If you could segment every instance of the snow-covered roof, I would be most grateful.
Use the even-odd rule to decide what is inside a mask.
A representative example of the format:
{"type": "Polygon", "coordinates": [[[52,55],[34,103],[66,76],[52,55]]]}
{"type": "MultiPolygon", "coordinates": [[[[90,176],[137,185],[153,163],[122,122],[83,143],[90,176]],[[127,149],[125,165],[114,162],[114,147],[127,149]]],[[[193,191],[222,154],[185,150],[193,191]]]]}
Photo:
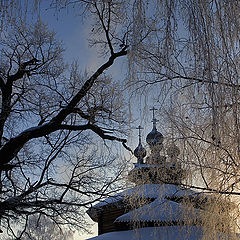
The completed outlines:
{"type": "MultiPolygon", "coordinates": [[[[198,225],[201,221],[201,217],[204,210],[195,207],[199,204],[204,203],[204,200],[208,200],[209,196],[187,189],[183,189],[175,185],[169,184],[144,184],[124,191],[95,205],[95,206],[91,208],[91,214],[96,214],[100,211],[108,208],[109,204],[122,204],[126,201],[134,204],[134,200],[136,199],[136,208],[133,206],[132,210],[116,218],[115,222],[117,227],[120,224],[132,223],[129,225],[144,226],[140,223],[151,223],[151,224],[143,228],[138,228],[133,230],[112,232],[103,234],[99,236],[89,239],[90,240],[138,240],[186,240],[198,240],[202,239],[203,235],[202,227],[198,225]],[[193,206],[182,200],[190,198],[190,202],[195,204],[195,200],[197,200],[197,204],[193,206]],[[145,202],[145,204],[138,204],[137,199],[150,200],[145,202]],[[153,221],[155,226],[160,225],[159,227],[151,227],[153,221]]],[[[223,233],[220,235],[219,231],[212,239],[220,240],[240,239],[239,235],[236,235],[232,238],[223,233]]]]}
{"type": "Polygon", "coordinates": [[[165,240],[200,240],[202,237],[202,230],[200,227],[194,226],[189,227],[185,226],[167,226],[163,227],[151,227],[141,228],[133,230],[125,231],[114,232],[106,233],[90,239],[88,240],[124,240],[160,240],[158,239],[165,240]]]}
{"type": "Polygon", "coordinates": [[[180,222],[184,221],[184,217],[186,217],[186,213],[191,216],[191,220],[194,221],[196,220],[196,212],[200,210],[189,208],[192,210],[187,211],[187,206],[172,200],[180,198],[187,198],[192,197],[194,198],[202,194],[196,192],[189,189],[183,189],[175,185],[171,184],[145,184],[126,190],[111,197],[101,202],[90,208],[87,212],[94,221],[98,221],[98,214],[106,207],[112,206],[114,205],[120,208],[125,204],[129,204],[131,206],[135,209],[117,218],[115,222],[133,222],[137,221],[162,222],[180,222]],[[145,206],[142,200],[150,200],[145,202],[145,206]]]}
{"type": "Polygon", "coordinates": [[[136,187],[126,190],[102,201],[93,206],[93,208],[97,208],[95,209],[101,208],[106,205],[114,203],[131,198],[136,197],[147,199],[153,199],[171,197],[180,197],[195,196],[200,194],[196,192],[188,189],[183,189],[175,185],[171,184],[146,184],[144,185],[136,186],[136,187]]]}
{"type": "Polygon", "coordinates": [[[201,210],[186,206],[186,205],[161,198],[161,199],[157,198],[156,200],[151,203],[129,212],[119,217],[114,221],[117,222],[171,222],[186,222],[186,221],[190,224],[194,224],[196,221],[198,217],[201,210]]]}

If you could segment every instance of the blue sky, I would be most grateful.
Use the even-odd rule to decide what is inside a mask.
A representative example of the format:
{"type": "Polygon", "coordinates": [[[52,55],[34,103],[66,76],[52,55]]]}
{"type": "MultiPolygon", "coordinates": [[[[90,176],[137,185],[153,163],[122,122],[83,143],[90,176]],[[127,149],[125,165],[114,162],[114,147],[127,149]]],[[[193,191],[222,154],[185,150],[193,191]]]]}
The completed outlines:
{"type": "MultiPolygon", "coordinates": [[[[63,42],[63,44],[65,51],[64,55],[66,63],[67,61],[69,64],[74,60],[78,60],[81,72],[86,70],[91,72],[97,69],[103,62],[103,60],[98,58],[96,54],[96,49],[88,47],[88,34],[91,28],[91,24],[87,21],[83,24],[80,17],[76,15],[76,12],[72,8],[64,9],[58,13],[55,9],[49,9],[49,3],[52,1],[46,0],[42,0],[38,12],[33,15],[29,14],[27,17],[29,22],[35,22],[40,15],[41,20],[48,25],[49,30],[55,31],[57,39],[63,42]]],[[[97,235],[97,224],[95,224],[92,229],[93,235],[82,234],[77,232],[74,235],[74,240],[80,240],[88,238],[97,235]]],[[[90,219],[87,215],[86,217],[90,222],[90,219]]]]}
{"type": "Polygon", "coordinates": [[[88,66],[89,59],[94,57],[94,50],[90,50],[88,47],[87,36],[88,38],[88,31],[91,26],[87,21],[83,24],[80,17],[75,15],[76,14],[72,8],[64,9],[60,11],[56,11],[55,9],[49,9],[48,5],[49,1],[44,0],[40,6],[39,12],[41,17],[41,20],[48,24],[49,28],[55,31],[58,39],[63,41],[66,51],[65,55],[68,62],[70,62],[75,59],[78,59],[80,64],[84,69],[88,66]]]}
{"type": "MultiPolygon", "coordinates": [[[[40,5],[39,11],[38,12],[43,22],[48,24],[49,29],[55,31],[57,39],[62,40],[64,45],[65,50],[65,59],[69,64],[74,60],[78,60],[81,72],[86,70],[92,72],[96,70],[105,60],[105,59],[99,57],[97,53],[97,49],[94,47],[90,48],[88,44],[89,33],[90,33],[92,28],[91,23],[91,19],[84,19],[84,23],[82,20],[80,15],[79,17],[77,10],[71,7],[58,11],[54,8],[50,9],[48,0],[43,0],[40,5]]],[[[122,71],[124,68],[123,64],[124,60],[123,59],[119,60],[119,58],[116,62],[107,72],[113,76],[117,80],[121,80],[118,78],[122,78],[122,71]]]]}
{"type": "MultiPolygon", "coordinates": [[[[64,9],[57,13],[55,9],[48,9],[49,0],[43,0],[40,6],[39,13],[42,21],[48,24],[49,29],[55,31],[58,40],[62,40],[64,45],[65,50],[65,59],[69,64],[74,60],[78,60],[81,72],[86,70],[91,72],[96,70],[104,61],[104,59],[100,59],[96,53],[97,49],[89,48],[87,39],[92,27],[90,21],[87,20],[83,23],[80,16],[77,16],[76,11],[72,8],[64,9]]],[[[112,75],[114,79],[120,80],[120,78],[123,78],[122,74],[122,62],[118,60],[118,62],[107,71],[112,75]]],[[[88,238],[97,235],[97,224],[95,224],[91,230],[93,231],[93,235],[81,234],[76,232],[74,236],[74,240],[80,240],[88,238]]],[[[89,221],[93,223],[87,215],[86,217],[89,221]]],[[[37,20],[32,17],[32,21],[37,20]]]]}
{"type": "MultiPolygon", "coordinates": [[[[62,10],[57,12],[56,9],[49,9],[49,3],[52,1],[46,0],[42,0],[39,8],[38,13],[40,17],[43,22],[48,24],[49,29],[55,31],[57,39],[62,41],[65,49],[65,61],[70,63],[74,60],[78,60],[80,69],[83,73],[86,69],[89,73],[95,71],[98,67],[104,63],[105,59],[99,58],[96,48],[89,48],[87,39],[92,28],[90,20],[86,19],[83,24],[81,17],[76,15],[76,10],[71,7],[62,10]]],[[[115,81],[123,81],[125,76],[126,70],[126,66],[123,65],[126,64],[127,58],[123,56],[123,58],[117,60],[111,68],[106,72],[112,76],[115,81]]],[[[94,235],[80,235],[80,233],[76,233],[74,240],[80,240],[88,238],[97,235],[97,225],[95,224],[92,228],[94,235]]],[[[137,130],[133,130],[133,134],[136,138],[133,140],[130,139],[129,145],[133,148],[138,145],[137,144],[138,139],[137,134],[137,130]]],[[[142,140],[145,142],[146,133],[148,133],[152,126],[151,122],[148,122],[148,127],[143,132],[143,136],[142,140]]],[[[38,19],[36,14],[33,15],[29,14],[28,19],[30,22],[34,22],[38,19]]],[[[136,106],[135,105],[134,116],[136,111],[139,116],[139,111],[141,112],[140,105],[136,106]]],[[[136,120],[136,127],[141,123],[136,120]]],[[[144,115],[143,111],[141,115],[144,115]]],[[[150,111],[149,113],[150,117],[151,115],[150,111]]],[[[87,216],[85,217],[90,220],[87,216]]]]}

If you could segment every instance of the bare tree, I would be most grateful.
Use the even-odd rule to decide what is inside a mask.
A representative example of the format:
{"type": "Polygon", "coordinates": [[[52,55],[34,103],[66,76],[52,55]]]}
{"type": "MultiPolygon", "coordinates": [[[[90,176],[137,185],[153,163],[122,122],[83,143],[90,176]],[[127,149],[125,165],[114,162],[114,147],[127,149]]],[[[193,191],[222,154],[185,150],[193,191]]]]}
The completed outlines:
{"type": "Polygon", "coordinates": [[[181,154],[179,158],[196,179],[191,178],[185,185],[212,192],[222,193],[222,196],[238,195],[239,171],[239,82],[239,1],[198,1],[184,0],[144,1],[140,0],[128,1],[56,1],[51,2],[58,10],[72,4],[79,7],[81,14],[92,17],[93,24],[90,45],[98,47],[100,55],[109,59],[92,74],[80,74],[75,62],[69,71],[61,58],[62,48],[43,24],[39,22],[37,27],[28,28],[18,23],[13,25],[13,34],[9,37],[6,32],[1,41],[2,54],[0,74],[1,104],[0,126],[1,146],[0,152],[1,172],[1,219],[10,225],[10,219],[39,212],[59,221],[59,223],[68,222],[77,226],[77,209],[96,200],[92,194],[97,193],[97,198],[102,197],[106,190],[112,190],[109,186],[109,179],[104,180],[105,170],[98,171],[98,167],[114,163],[113,158],[103,161],[96,153],[97,146],[87,147],[94,142],[92,132],[103,139],[121,142],[126,147],[122,134],[126,122],[126,118],[117,98],[121,96],[117,86],[103,73],[119,58],[128,54],[129,66],[129,74],[128,85],[145,93],[155,94],[163,112],[170,131],[169,138],[181,147],[181,154]],[[54,177],[55,171],[63,175],[54,177]]]}
{"type": "MultiPolygon", "coordinates": [[[[101,37],[102,29],[98,27],[105,23],[105,32],[111,32],[106,42],[99,37],[90,41],[93,45],[97,44],[101,46],[102,53],[106,54],[106,45],[111,41],[117,46],[129,46],[128,56],[129,64],[129,73],[128,84],[134,92],[155,95],[155,99],[161,107],[162,122],[166,122],[165,129],[169,130],[167,136],[171,142],[175,142],[181,147],[181,154],[178,159],[189,171],[189,178],[182,185],[207,192],[218,193],[219,202],[229,203],[234,196],[239,196],[239,110],[239,14],[240,8],[239,1],[226,1],[222,0],[210,1],[194,1],[188,0],[176,1],[172,0],[154,1],[133,0],[128,2],[129,11],[122,11],[120,1],[103,1],[106,5],[99,5],[98,1],[87,1],[92,12],[100,17],[99,25],[93,29],[93,34],[99,33],[101,37]],[[105,14],[113,14],[105,10],[113,3],[118,17],[122,16],[122,21],[117,17],[112,28],[105,19],[105,14]]],[[[226,220],[233,212],[235,217],[239,216],[238,208],[224,210],[226,220]]],[[[214,205],[216,213],[223,212],[220,204],[214,205]]],[[[209,223],[209,217],[205,217],[207,227],[209,223]]],[[[75,1],[81,5],[85,1],[75,1]]],[[[225,231],[228,226],[223,226],[222,231],[225,231]]],[[[66,5],[72,2],[65,0],[66,5]]],[[[221,231],[221,224],[217,231],[221,231]]],[[[213,213],[213,209],[209,212],[213,213]]]]}
{"type": "Polygon", "coordinates": [[[216,191],[231,192],[237,189],[239,173],[239,93],[239,1],[207,1],[203,2],[197,1],[154,1],[150,3],[142,1],[136,1],[135,14],[142,25],[136,25],[137,29],[142,28],[134,33],[140,38],[142,33],[149,31],[149,35],[131,52],[130,75],[129,85],[146,92],[152,91],[161,108],[162,121],[167,120],[166,128],[170,129],[169,136],[182,143],[182,151],[187,164],[199,170],[205,187],[211,190],[216,183],[216,191]],[[149,11],[153,12],[149,16],[149,11]]]}
{"type": "MultiPolygon", "coordinates": [[[[128,83],[132,90],[139,89],[138,94],[155,95],[155,104],[159,106],[159,117],[164,126],[166,138],[178,145],[181,149],[181,154],[178,159],[188,171],[188,179],[180,185],[193,188],[210,193],[218,199],[217,204],[212,204],[210,213],[214,216],[222,215],[225,223],[230,222],[226,219],[234,219],[234,227],[238,232],[239,202],[240,147],[239,134],[239,64],[239,28],[240,18],[239,14],[240,8],[239,1],[193,1],[187,0],[179,1],[167,0],[165,1],[134,1],[135,5],[134,10],[136,23],[134,35],[136,40],[143,39],[137,44],[129,45],[135,49],[129,53],[129,79],[128,83]],[[231,206],[231,200],[235,207],[223,210],[222,205],[231,206]]],[[[226,231],[230,229],[228,225],[216,223],[221,217],[210,218],[206,214],[202,221],[210,230],[213,225],[220,231],[226,231]]]]}
{"type": "Polygon", "coordinates": [[[0,29],[1,31],[8,28],[9,24],[11,25],[11,21],[16,18],[21,18],[22,20],[26,20],[27,17],[29,12],[34,13],[35,13],[38,8],[40,3],[41,3],[41,0],[36,0],[32,1],[24,0],[19,1],[13,0],[0,0],[0,29]]]}
{"type": "Polygon", "coordinates": [[[26,231],[22,232],[21,230],[21,235],[18,237],[21,239],[26,240],[30,239],[35,240],[48,240],[49,238],[55,240],[61,239],[66,240],[73,239],[73,232],[70,231],[66,229],[62,229],[52,221],[50,221],[47,217],[39,215],[34,215],[30,217],[28,221],[28,226],[26,227],[26,231]]]}
{"type": "MultiPolygon", "coordinates": [[[[129,11],[120,9],[120,2],[106,1],[104,7],[100,8],[97,1],[89,1],[88,7],[103,20],[106,7],[114,2],[118,16],[122,16],[122,22],[117,17],[113,29],[105,22],[105,30],[110,31],[108,42],[102,41],[100,37],[92,40],[92,44],[99,44],[102,48],[102,53],[106,55],[105,48],[109,41],[113,40],[116,46],[129,46],[128,56],[129,70],[128,84],[135,93],[149,95],[155,95],[155,100],[159,103],[161,111],[159,111],[168,133],[164,134],[173,142],[177,143],[181,149],[181,154],[178,159],[189,172],[189,178],[182,184],[186,187],[192,187],[205,192],[218,193],[219,202],[229,203],[234,196],[239,196],[239,111],[239,14],[240,8],[239,1],[226,1],[222,0],[210,1],[194,1],[188,0],[176,1],[172,0],[154,1],[133,0],[128,2],[129,11]]],[[[225,211],[226,220],[234,212],[236,218],[239,214],[238,208],[225,211]]],[[[93,28],[93,34],[102,33],[102,28],[93,28]]],[[[215,206],[216,213],[222,211],[221,203],[215,206]]],[[[83,4],[83,1],[75,1],[79,4],[83,4]]],[[[210,223],[206,216],[206,225],[210,223]]],[[[65,0],[66,5],[72,2],[65,0]]],[[[225,232],[226,226],[221,229],[225,232]]],[[[104,21],[99,21],[100,26],[104,21]]]]}
{"type": "Polygon", "coordinates": [[[0,116],[0,165],[1,175],[0,204],[1,228],[17,239],[27,228],[22,228],[22,233],[15,233],[14,226],[15,222],[26,224],[29,217],[34,214],[40,214],[49,218],[57,224],[69,224],[73,227],[84,228],[84,207],[88,207],[94,202],[116,191],[116,182],[119,178],[124,167],[118,157],[117,151],[113,141],[122,143],[124,147],[129,150],[123,137],[126,132],[127,114],[121,90],[120,84],[113,82],[111,78],[104,74],[104,71],[111,67],[116,59],[126,55],[128,46],[124,44],[115,48],[117,40],[112,37],[112,27],[119,16],[114,14],[115,4],[110,2],[85,4],[86,9],[90,8],[90,14],[95,17],[98,23],[96,33],[102,36],[101,43],[108,51],[103,52],[110,57],[93,74],[81,73],[76,62],[68,68],[63,59],[63,49],[61,45],[55,38],[54,33],[48,30],[46,25],[39,21],[34,25],[28,26],[20,20],[12,20],[7,31],[3,31],[1,41],[0,86],[1,91],[0,96],[1,109],[0,116]]]}

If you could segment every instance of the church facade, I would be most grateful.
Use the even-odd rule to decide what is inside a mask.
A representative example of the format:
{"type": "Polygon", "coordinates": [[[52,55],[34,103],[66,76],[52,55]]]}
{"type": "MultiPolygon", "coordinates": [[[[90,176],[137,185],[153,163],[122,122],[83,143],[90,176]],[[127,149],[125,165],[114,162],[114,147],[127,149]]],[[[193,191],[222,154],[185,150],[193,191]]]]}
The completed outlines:
{"type": "MultiPolygon", "coordinates": [[[[124,240],[141,239],[182,240],[186,239],[191,240],[199,240],[203,238],[204,230],[202,226],[202,216],[204,216],[204,205],[211,203],[211,198],[204,194],[188,189],[180,187],[186,175],[186,171],[182,167],[178,158],[180,151],[174,142],[169,143],[164,155],[162,154],[164,137],[157,129],[155,116],[153,107],[153,127],[151,132],[147,135],[146,140],[152,152],[146,157],[147,153],[145,149],[142,145],[141,136],[141,128],[139,125],[139,143],[134,152],[137,162],[128,175],[129,180],[133,182],[135,186],[103,201],[90,208],[87,212],[93,221],[98,222],[99,236],[91,239],[94,240],[122,239],[124,240]]],[[[212,239],[232,239],[218,233],[212,239]]]]}

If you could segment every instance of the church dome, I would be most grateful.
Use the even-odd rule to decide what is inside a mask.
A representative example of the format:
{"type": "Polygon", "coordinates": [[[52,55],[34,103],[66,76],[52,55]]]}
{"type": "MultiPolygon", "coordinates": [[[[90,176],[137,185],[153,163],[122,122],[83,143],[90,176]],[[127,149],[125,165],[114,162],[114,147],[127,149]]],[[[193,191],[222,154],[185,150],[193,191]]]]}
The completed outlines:
{"type": "Polygon", "coordinates": [[[164,137],[163,136],[161,133],[157,131],[156,124],[158,120],[155,117],[155,112],[157,109],[153,107],[153,108],[149,110],[153,111],[153,121],[152,119],[153,124],[153,128],[151,132],[147,135],[146,140],[147,142],[150,146],[150,148],[156,146],[158,146],[162,145],[164,137]]]}
{"type": "Polygon", "coordinates": [[[139,133],[138,137],[139,135],[139,143],[137,147],[134,151],[134,156],[138,159],[137,163],[142,164],[143,164],[143,160],[146,155],[146,152],[145,147],[144,149],[141,143],[141,129],[144,129],[140,126],[138,126],[139,133]]]}
{"type": "Polygon", "coordinates": [[[146,152],[145,147],[144,149],[141,143],[142,142],[139,142],[139,144],[135,150],[134,151],[134,156],[139,159],[143,159],[146,155],[146,152]]]}
{"type": "Polygon", "coordinates": [[[176,145],[172,143],[167,150],[167,153],[170,158],[174,158],[178,157],[179,153],[180,155],[180,150],[179,149],[176,145]]]}
{"type": "Polygon", "coordinates": [[[151,132],[147,135],[146,139],[147,143],[151,146],[156,146],[154,145],[162,144],[163,140],[163,135],[159,132],[157,130],[155,126],[154,126],[151,132]]]}

